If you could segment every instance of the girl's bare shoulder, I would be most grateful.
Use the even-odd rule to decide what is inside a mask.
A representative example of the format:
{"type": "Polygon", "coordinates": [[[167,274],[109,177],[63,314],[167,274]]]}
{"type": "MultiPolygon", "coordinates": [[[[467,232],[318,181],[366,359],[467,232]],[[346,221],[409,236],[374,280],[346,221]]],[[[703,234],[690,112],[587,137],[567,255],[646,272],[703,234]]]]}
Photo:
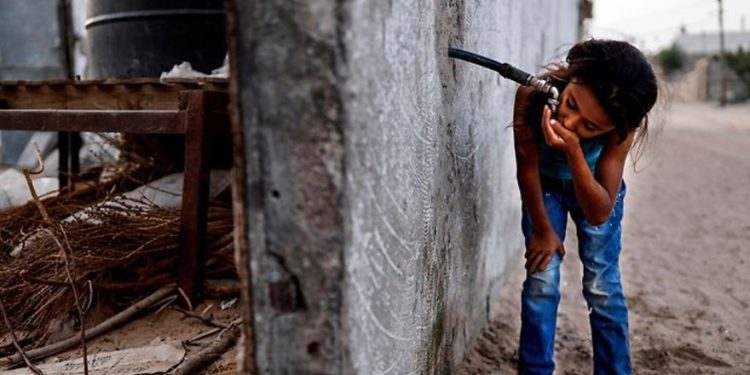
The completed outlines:
{"type": "Polygon", "coordinates": [[[621,140],[619,135],[613,131],[606,135],[604,141],[604,145],[600,159],[602,158],[609,159],[614,159],[623,162],[623,163],[633,144],[635,136],[635,132],[629,132],[627,136],[624,140],[621,140]]]}

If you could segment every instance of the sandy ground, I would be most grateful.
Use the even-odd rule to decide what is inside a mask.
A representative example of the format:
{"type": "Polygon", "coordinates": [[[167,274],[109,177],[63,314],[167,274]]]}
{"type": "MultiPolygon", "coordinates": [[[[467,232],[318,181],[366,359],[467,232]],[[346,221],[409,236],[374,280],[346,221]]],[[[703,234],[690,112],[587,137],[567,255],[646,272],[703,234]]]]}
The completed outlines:
{"type": "MultiPolygon", "coordinates": [[[[87,342],[88,354],[151,346],[169,343],[180,343],[212,330],[214,328],[196,319],[188,317],[176,310],[171,305],[162,309],[150,312],[120,328],[87,342]]],[[[199,313],[216,321],[224,323],[230,322],[238,318],[239,314],[238,308],[236,303],[226,310],[219,308],[223,300],[208,300],[195,307],[194,312],[199,313]]],[[[237,349],[236,345],[217,361],[199,373],[201,374],[222,375],[236,374],[236,362],[237,349]]],[[[71,359],[81,358],[81,349],[77,348],[50,358],[42,363],[53,363],[71,359]]],[[[216,338],[215,334],[198,341],[193,345],[182,346],[188,349],[188,356],[193,355],[202,349],[204,345],[210,345],[216,338]]],[[[104,317],[108,317],[116,313],[110,309],[103,309],[107,311],[93,311],[91,315],[100,315],[104,317]]]]}
{"type": "MultiPolygon", "coordinates": [[[[631,352],[635,374],[750,374],[750,207],[750,104],[721,109],[711,104],[676,103],[656,114],[656,126],[660,131],[652,133],[647,152],[637,165],[639,174],[630,169],[625,173],[628,185],[621,263],[624,287],[630,311],[631,352]]],[[[562,269],[563,286],[556,341],[556,374],[592,374],[592,352],[586,305],[581,293],[582,267],[576,253],[575,234],[569,226],[566,246],[569,250],[562,269]]],[[[483,373],[514,374],[515,370],[520,319],[520,295],[524,274],[520,263],[496,308],[498,315],[467,359],[465,374],[483,373]]]]}

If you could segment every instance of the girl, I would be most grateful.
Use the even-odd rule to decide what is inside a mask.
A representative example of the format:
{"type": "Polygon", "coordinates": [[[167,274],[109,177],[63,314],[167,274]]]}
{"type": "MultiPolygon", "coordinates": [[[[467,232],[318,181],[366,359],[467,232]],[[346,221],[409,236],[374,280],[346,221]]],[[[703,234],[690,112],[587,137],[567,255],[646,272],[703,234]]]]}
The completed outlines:
{"type": "Polygon", "coordinates": [[[565,251],[563,244],[568,213],[576,224],[580,258],[583,264],[583,293],[588,305],[593,345],[595,374],[631,374],[629,346],[627,308],[621,285],[618,261],[621,247],[621,223],[626,186],[622,178],[626,158],[634,143],[646,134],[648,121],[647,114],[657,99],[657,82],[652,68],[639,50],[626,42],[605,40],[590,40],[573,46],[566,57],[567,64],[555,67],[548,75],[561,92],[557,114],[553,117],[544,95],[524,86],[518,90],[514,108],[514,138],[517,166],[517,177],[523,204],[522,228],[526,246],[525,254],[527,274],[522,293],[522,323],[519,354],[519,373],[524,374],[552,374],[554,369],[553,354],[559,292],[560,267],[565,251]]]}

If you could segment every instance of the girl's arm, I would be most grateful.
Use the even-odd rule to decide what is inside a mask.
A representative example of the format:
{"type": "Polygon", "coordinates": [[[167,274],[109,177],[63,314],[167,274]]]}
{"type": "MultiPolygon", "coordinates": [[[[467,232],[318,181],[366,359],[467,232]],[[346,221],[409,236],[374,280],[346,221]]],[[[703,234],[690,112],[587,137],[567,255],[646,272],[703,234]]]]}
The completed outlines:
{"type": "Polygon", "coordinates": [[[539,156],[535,138],[532,129],[525,122],[528,103],[528,96],[533,90],[527,87],[522,87],[517,90],[514,108],[513,125],[514,142],[517,170],[517,178],[522,200],[529,214],[533,227],[539,230],[546,230],[552,228],[546,213],[543,202],[541,184],[539,176],[539,156]]]}
{"type": "Polygon", "coordinates": [[[551,146],[564,152],[571,170],[575,194],[587,222],[594,226],[603,224],[608,219],[613,207],[621,184],[624,167],[627,155],[633,142],[635,132],[630,132],[623,142],[619,144],[618,135],[614,132],[610,132],[596,166],[596,176],[592,175],[580,145],[578,137],[575,133],[567,129],[556,120],[552,119],[549,108],[545,108],[543,115],[542,127],[547,143],[551,146]]]}
{"type": "Polygon", "coordinates": [[[544,271],[555,251],[559,251],[562,257],[565,253],[565,249],[551,224],[547,215],[542,196],[542,191],[539,172],[539,158],[537,144],[532,129],[526,122],[526,113],[529,103],[529,96],[533,90],[527,87],[522,87],[517,90],[514,107],[513,126],[514,141],[517,170],[517,179],[522,200],[525,207],[528,212],[532,225],[532,235],[525,256],[527,260],[525,266],[531,274],[537,270],[544,271]]]}
{"type": "Polygon", "coordinates": [[[607,221],[615,203],[620,187],[626,159],[634,138],[634,132],[630,132],[627,137],[622,143],[618,143],[618,135],[614,132],[610,132],[601,155],[597,162],[595,176],[591,172],[580,147],[571,147],[566,154],[571,169],[575,194],[582,209],[585,218],[592,226],[600,225],[607,221]]]}

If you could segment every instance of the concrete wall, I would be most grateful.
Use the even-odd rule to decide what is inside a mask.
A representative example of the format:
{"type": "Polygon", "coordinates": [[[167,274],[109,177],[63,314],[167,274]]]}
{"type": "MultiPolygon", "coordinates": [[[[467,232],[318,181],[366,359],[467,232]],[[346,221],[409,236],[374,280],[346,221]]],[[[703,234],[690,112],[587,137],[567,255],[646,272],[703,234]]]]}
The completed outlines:
{"type": "Polygon", "coordinates": [[[537,72],[551,57],[562,54],[575,40],[578,27],[578,0],[550,1],[511,1],[413,0],[391,1],[339,0],[270,0],[262,2],[238,2],[238,65],[246,167],[243,215],[248,223],[243,238],[247,239],[254,297],[256,357],[260,373],[317,373],[370,374],[451,373],[489,317],[504,276],[522,253],[519,197],[517,192],[510,122],[515,85],[484,69],[447,59],[448,44],[511,62],[524,69],[537,72]]]}

